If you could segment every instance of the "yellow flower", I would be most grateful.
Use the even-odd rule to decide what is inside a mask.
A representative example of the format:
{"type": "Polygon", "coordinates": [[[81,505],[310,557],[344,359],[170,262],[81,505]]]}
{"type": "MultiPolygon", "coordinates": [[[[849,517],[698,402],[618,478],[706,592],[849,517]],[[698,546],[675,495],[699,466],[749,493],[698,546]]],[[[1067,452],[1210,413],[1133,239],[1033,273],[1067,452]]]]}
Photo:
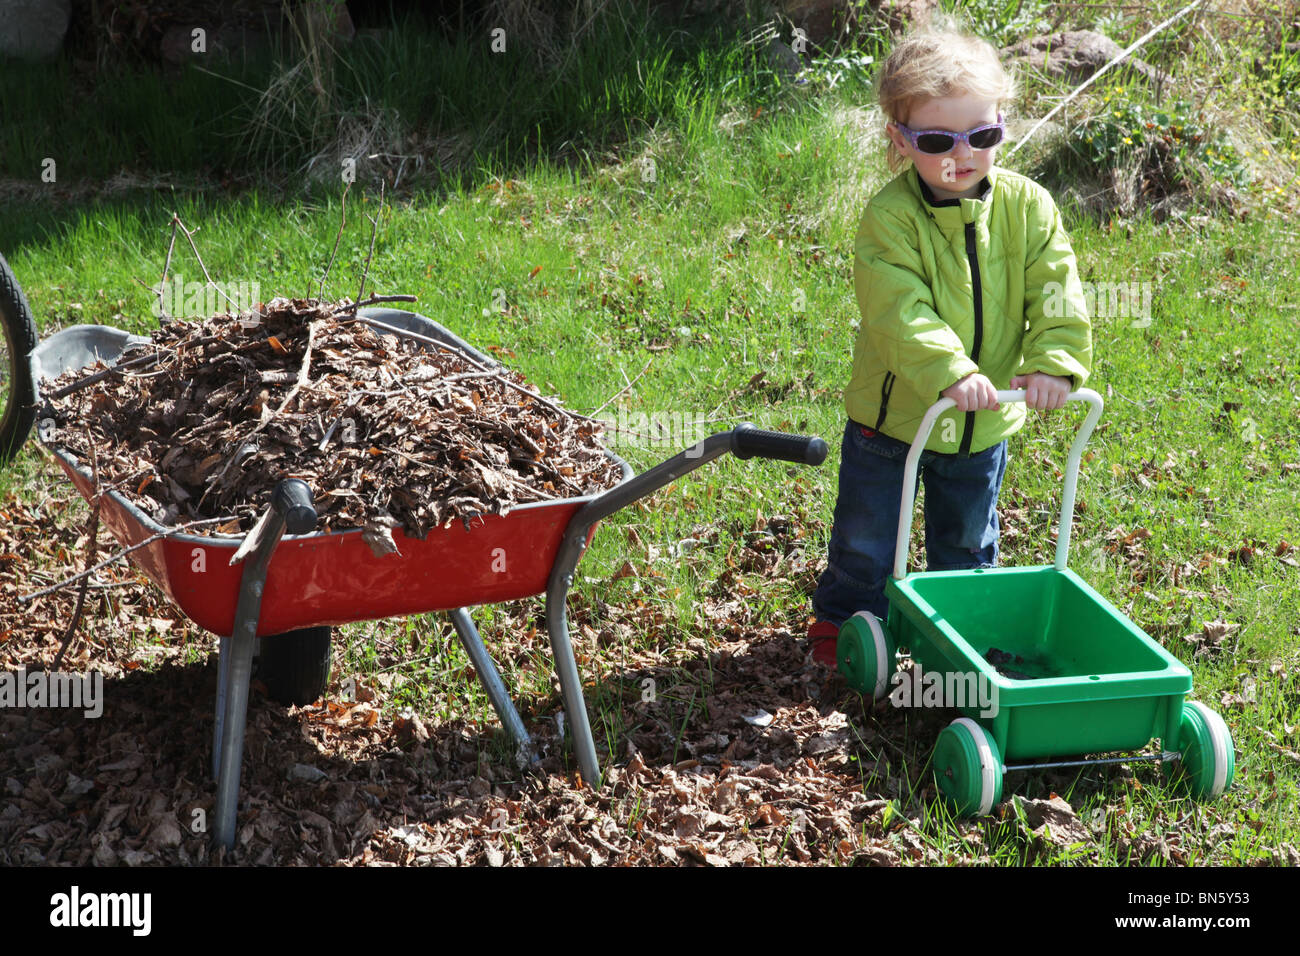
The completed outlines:
{"type": "Polygon", "coordinates": [[[1128,145],[1132,145],[1132,140],[1128,137],[1124,137],[1123,142],[1128,145]]]}

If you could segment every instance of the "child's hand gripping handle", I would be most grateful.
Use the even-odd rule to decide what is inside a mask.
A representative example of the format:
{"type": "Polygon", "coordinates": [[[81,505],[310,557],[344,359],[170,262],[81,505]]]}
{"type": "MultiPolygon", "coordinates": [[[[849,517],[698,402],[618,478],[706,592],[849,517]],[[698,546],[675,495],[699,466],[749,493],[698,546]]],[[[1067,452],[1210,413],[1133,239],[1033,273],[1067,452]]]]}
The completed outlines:
{"type": "MultiPolygon", "coordinates": [[[[952,399],[944,397],[930,407],[921,421],[905,463],[893,577],[901,582],[906,576],[906,560],[912,526],[916,481],[919,459],[939,415],[956,405],[952,399]]],[[[1070,449],[1065,476],[1055,562],[1057,570],[1066,569],[1075,494],[1079,465],[1083,450],[1101,414],[1104,404],[1100,395],[1091,389],[1084,388],[1068,393],[1066,401],[1086,401],[1091,407],[1070,449]]],[[[1026,393],[1024,389],[1014,390],[997,390],[997,402],[1024,402],[1026,393]]]]}

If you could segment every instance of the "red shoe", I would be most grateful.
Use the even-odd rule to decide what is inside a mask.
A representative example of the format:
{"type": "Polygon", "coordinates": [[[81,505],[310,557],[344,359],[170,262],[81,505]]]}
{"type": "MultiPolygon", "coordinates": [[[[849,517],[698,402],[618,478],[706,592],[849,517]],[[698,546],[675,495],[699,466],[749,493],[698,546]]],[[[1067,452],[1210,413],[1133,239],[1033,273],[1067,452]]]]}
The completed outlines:
{"type": "Polygon", "coordinates": [[[808,636],[812,643],[812,655],[814,660],[834,670],[836,666],[837,639],[840,627],[829,621],[817,621],[809,627],[808,636]]]}

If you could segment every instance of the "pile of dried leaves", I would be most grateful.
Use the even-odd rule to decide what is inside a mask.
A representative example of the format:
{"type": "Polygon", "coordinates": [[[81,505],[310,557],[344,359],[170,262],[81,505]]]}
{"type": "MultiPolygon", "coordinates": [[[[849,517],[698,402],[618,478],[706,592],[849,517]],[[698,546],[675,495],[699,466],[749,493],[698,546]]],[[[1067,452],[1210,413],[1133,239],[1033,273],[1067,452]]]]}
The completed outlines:
{"type": "MultiPolygon", "coordinates": [[[[50,670],[62,638],[68,630],[77,600],[78,586],[58,588],[24,603],[20,598],[65,579],[73,568],[82,565],[90,544],[83,501],[69,490],[63,500],[46,500],[36,507],[13,493],[0,500],[0,671],[50,670]]],[[[69,672],[93,667],[109,678],[140,667],[161,649],[154,641],[199,630],[181,623],[181,615],[157,588],[137,586],[146,579],[124,562],[95,571],[88,584],[84,618],[94,623],[80,628],[61,669],[69,672]]]]}
{"type": "MultiPolygon", "coordinates": [[[[105,682],[103,716],[91,721],[72,711],[38,710],[28,731],[25,713],[0,710],[0,782],[6,794],[0,818],[0,864],[203,864],[210,863],[397,865],[487,864],[739,865],[897,862],[919,858],[920,850],[890,841],[879,818],[887,800],[863,793],[862,773],[885,767],[857,744],[876,735],[845,715],[822,669],[785,628],[768,626],[762,638],[729,642],[685,668],[666,667],[655,654],[635,653],[620,684],[630,688],[622,706],[637,729],[605,743],[620,752],[601,790],[595,791],[575,774],[548,701],[525,719],[544,757],[539,774],[520,774],[507,757],[495,757],[501,732],[490,713],[484,722],[384,715],[389,689],[380,682],[359,682],[355,701],[334,694],[309,707],[286,711],[255,693],[249,710],[237,847],[233,854],[213,850],[209,838],[213,788],[209,774],[215,660],[185,664],[176,646],[156,672],[119,673],[105,682]],[[654,701],[641,691],[647,675],[658,683],[654,701]],[[711,669],[711,687],[696,683],[711,669]]],[[[492,649],[506,658],[538,608],[515,601],[492,649]]],[[[609,605],[607,627],[631,627],[635,611],[609,605]]],[[[596,641],[579,636],[580,654],[596,651],[596,641]]]]}
{"type": "Polygon", "coordinates": [[[346,306],[276,298],[256,312],[218,315],[199,323],[172,321],[154,333],[145,355],[125,357],[116,373],[69,372],[42,388],[53,404],[54,442],[87,462],[97,459],[100,478],[166,526],[187,519],[231,517],[249,530],[283,477],[300,477],[313,489],[322,530],[402,527],[408,535],[423,538],[430,529],[482,514],[503,514],[521,503],[594,494],[618,483],[621,471],[602,449],[597,421],[577,415],[526,388],[522,376],[501,366],[488,366],[460,351],[370,327],[367,319],[347,315],[346,306]]]}

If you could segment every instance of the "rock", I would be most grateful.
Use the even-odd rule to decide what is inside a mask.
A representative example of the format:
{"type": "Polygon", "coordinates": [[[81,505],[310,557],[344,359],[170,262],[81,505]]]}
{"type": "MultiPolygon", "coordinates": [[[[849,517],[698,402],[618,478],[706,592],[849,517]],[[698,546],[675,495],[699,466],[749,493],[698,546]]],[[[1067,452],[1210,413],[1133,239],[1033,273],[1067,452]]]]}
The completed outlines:
{"type": "MultiPolygon", "coordinates": [[[[1065,31],[1025,39],[1003,50],[1003,57],[1024,68],[1041,71],[1055,77],[1063,77],[1072,82],[1080,82],[1090,77],[1124,49],[1103,34],[1093,31],[1065,31]]],[[[1132,55],[1113,69],[1130,67],[1150,82],[1168,82],[1172,78],[1132,55]]]]}
{"type": "Polygon", "coordinates": [[[31,61],[47,60],[56,57],[61,51],[69,20],[71,0],[0,0],[0,55],[31,61]]]}
{"type": "Polygon", "coordinates": [[[797,78],[804,70],[804,65],[800,55],[793,50],[789,45],[778,39],[773,39],[767,49],[767,56],[769,64],[773,69],[787,79],[797,78]]]}

